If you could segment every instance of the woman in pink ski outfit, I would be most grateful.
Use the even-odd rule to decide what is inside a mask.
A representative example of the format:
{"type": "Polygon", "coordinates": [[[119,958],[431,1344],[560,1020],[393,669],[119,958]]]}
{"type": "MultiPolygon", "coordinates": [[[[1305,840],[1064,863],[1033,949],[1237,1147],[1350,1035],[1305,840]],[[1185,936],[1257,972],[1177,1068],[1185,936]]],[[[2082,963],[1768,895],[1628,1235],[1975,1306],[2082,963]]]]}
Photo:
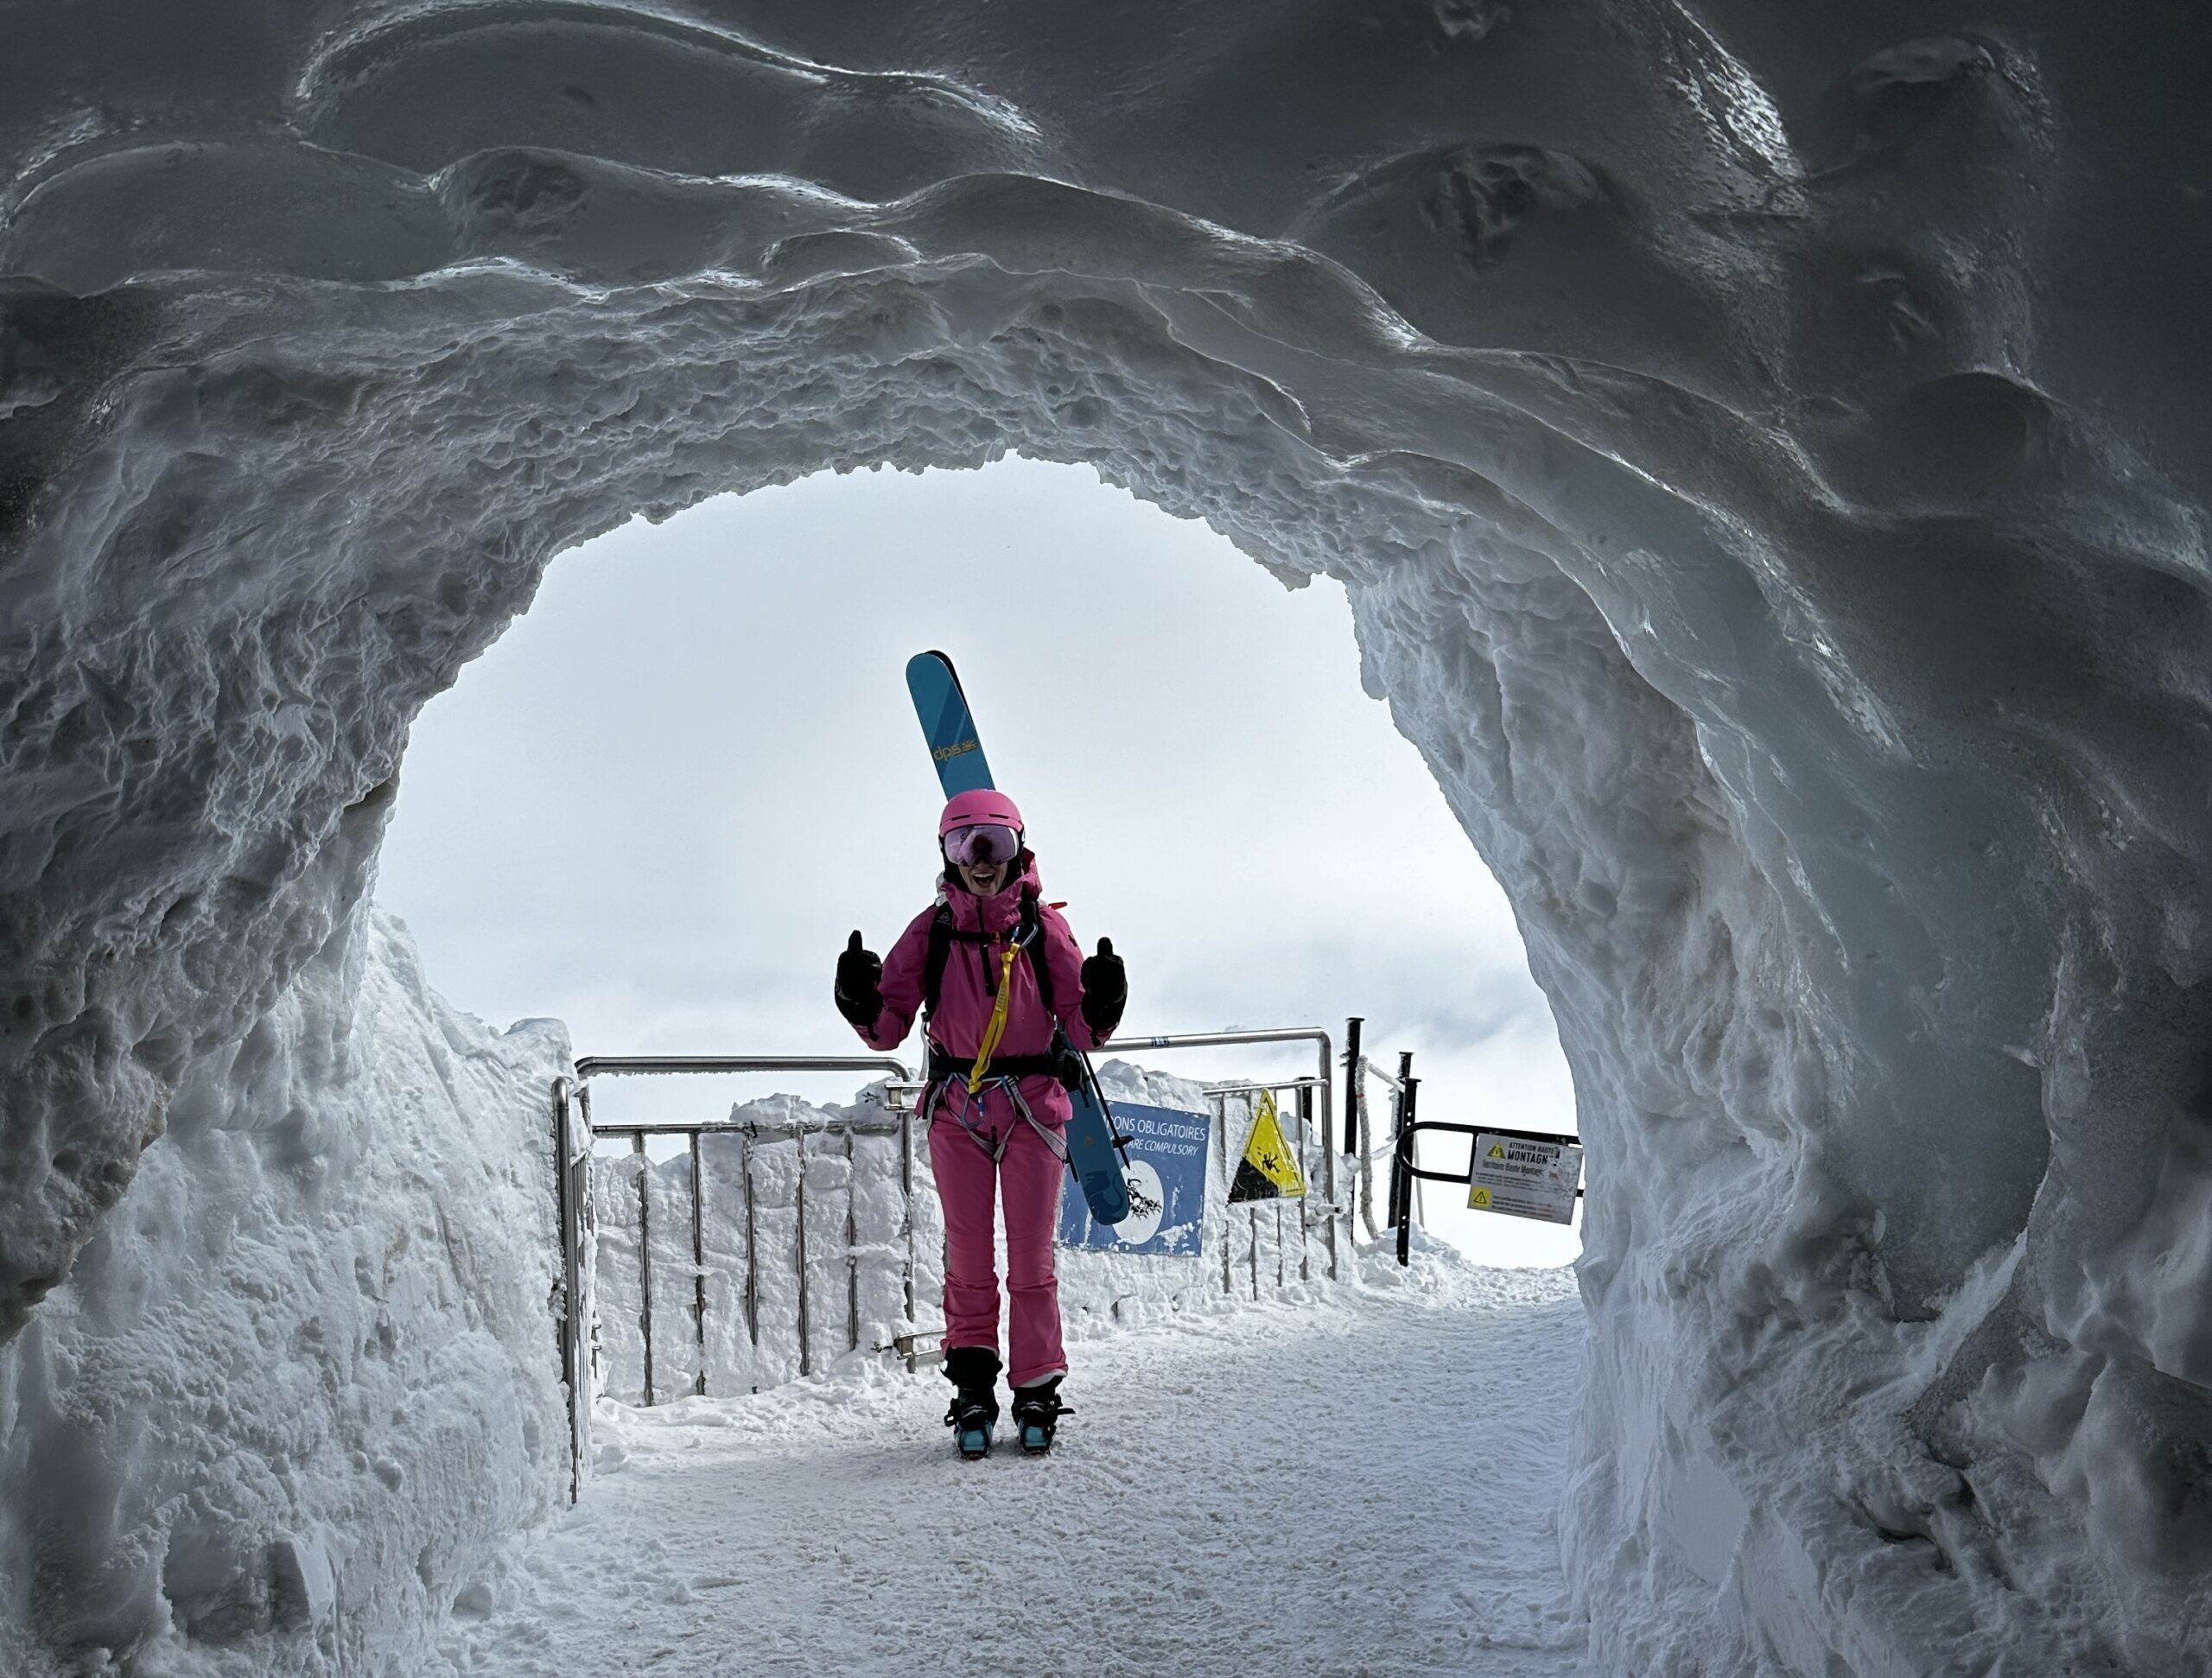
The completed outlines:
{"type": "Polygon", "coordinates": [[[1039,901],[1039,880],[1017,807],[1002,793],[987,790],[959,793],[946,804],[938,829],[944,867],[938,900],[909,924],[885,960],[865,949],[856,930],[839,961],[835,996],[840,1010],[872,1048],[887,1052],[903,1041],[927,999],[932,964],[940,965],[928,1027],[929,1086],[921,1105],[946,1228],[946,1374],[958,1389],[947,1417],[964,1456],[986,1452],[997,1413],[998,1291],[994,1246],[994,1184],[1004,1204],[1007,1254],[1008,1373],[1015,1427],[1026,1450],[1048,1449],[1060,1413],[1057,1388],[1066,1371],[1052,1247],[1065,1168],[1071,1084],[1080,1068],[1072,1052],[1099,1047],[1119,1022],[1127,995],[1123,966],[1107,939],[1085,960],[1057,906],[1039,901]]]}

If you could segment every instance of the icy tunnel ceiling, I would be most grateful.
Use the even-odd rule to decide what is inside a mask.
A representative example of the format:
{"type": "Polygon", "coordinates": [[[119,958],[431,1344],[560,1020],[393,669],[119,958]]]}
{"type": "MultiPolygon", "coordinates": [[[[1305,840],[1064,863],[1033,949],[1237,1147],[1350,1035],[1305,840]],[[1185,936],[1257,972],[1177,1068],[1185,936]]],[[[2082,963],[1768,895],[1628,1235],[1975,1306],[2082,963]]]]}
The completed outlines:
{"type": "Polygon", "coordinates": [[[1329,569],[1351,585],[1368,670],[1514,900],[1576,1073],[1595,1188],[1584,1279],[1597,1338],[1570,1546],[1586,1579],[1610,1567],[1604,1534],[1655,1532],[1705,1567],[1680,1510],[1723,1509],[1691,1471],[1630,1470],[1665,1427],[1670,1463],[1790,1458],[1783,1547],[1840,1554],[1866,1533],[2075,1522],[2131,1638],[2171,1638],[2177,1581],[2212,1552],[2212,1516],[2160,1490],[2212,1433],[2207,953],[2206,357],[2212,195],[2202,7],[1436,0],[1426,4],[518,4],[68,6],[22,13],[0,67],[0,1325],[17,1330],[129,1185],[141,1150],[199,1122],[171,1097],[212,1057],[279,1053],[256,1024],[360,897],[412,713],[524,605],[550,554],[622,518],[831,466],[974,464],[1008,448],[1085,461],[1290,573],[1329,569]]]}

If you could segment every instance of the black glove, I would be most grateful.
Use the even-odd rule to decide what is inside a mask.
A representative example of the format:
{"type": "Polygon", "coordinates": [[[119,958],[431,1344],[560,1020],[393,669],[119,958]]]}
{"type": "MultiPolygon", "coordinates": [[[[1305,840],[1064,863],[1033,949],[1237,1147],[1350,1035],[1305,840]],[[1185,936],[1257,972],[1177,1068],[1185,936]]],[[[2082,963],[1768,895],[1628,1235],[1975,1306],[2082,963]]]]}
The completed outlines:
{"type": "Polygon", "coordinates": [[[1109,1037],[1121,1021],[1127,1001],[1127,979],[1122,959],[1114,953],[1109,938],[1100,938],[1096,954],[1083,962],[1079,974],[1083,990],[1082,1015],[1096,1037],[1109,1037]]]}
{"type": "Polygon", "coordinates": [[[862,934],[857,929],[851,933],[849,944],[838,958],[834,994],[836,1004],[842,1015],[862,1032],[871,1031],[880,1016],[883,1006],[880,988],[882,970],[880,957],[862,947],[862,934]]]}

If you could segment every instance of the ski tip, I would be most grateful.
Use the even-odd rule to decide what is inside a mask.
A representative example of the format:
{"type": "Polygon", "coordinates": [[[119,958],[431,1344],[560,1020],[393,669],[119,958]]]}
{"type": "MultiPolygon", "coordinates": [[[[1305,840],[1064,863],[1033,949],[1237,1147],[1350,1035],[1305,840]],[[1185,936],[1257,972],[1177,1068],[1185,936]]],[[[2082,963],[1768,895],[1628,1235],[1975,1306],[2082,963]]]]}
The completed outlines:
{"type": "Polygon", "coordinates": [[[964,689],[954,664],[949,654],[939,649],[931,648],[915,654],[907,661],[906,669],[910,682],[918,671],[926,671],[932,665],[940,667],[954,689],[964,694],[964,689]]]}

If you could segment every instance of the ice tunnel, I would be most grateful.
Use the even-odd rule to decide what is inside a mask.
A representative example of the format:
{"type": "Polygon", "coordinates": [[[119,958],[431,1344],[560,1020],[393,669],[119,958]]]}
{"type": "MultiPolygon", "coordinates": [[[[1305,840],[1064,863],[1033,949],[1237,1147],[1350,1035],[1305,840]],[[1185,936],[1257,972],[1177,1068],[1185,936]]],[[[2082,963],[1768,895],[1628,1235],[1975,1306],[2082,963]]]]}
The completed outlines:
{"type": "Polygon", "coordinates": [[[2212,172],[2204,116],[2212,17],[2183,0],[1853,7],[1678,0],[1025,7],[739,0],[177,7],[95,0],[18,16],[0,70],[0,1648],[28,1668],[174,1632],[300,1670],[371,1670],[481,1547],[553,1506],[560,1483],[540,1135],[461,1121],[538,1082],[563,1050],[547,1031],[479,1041],[434,1002],[365,899],[411,716],[524,607],[550,555],[620,521],[830,467],[974,466],[1010,450],[1076,462],[1228,534],[1264,566],[1346,582],[1366,670],[1512,900],[1573,1071],[1592,1186],[1580,1277],[1592,1338],[1560,1537],[1602,1673],[2201,1672],[2212,1544],[2212,631],[2204,524],[2212,172]]]}

